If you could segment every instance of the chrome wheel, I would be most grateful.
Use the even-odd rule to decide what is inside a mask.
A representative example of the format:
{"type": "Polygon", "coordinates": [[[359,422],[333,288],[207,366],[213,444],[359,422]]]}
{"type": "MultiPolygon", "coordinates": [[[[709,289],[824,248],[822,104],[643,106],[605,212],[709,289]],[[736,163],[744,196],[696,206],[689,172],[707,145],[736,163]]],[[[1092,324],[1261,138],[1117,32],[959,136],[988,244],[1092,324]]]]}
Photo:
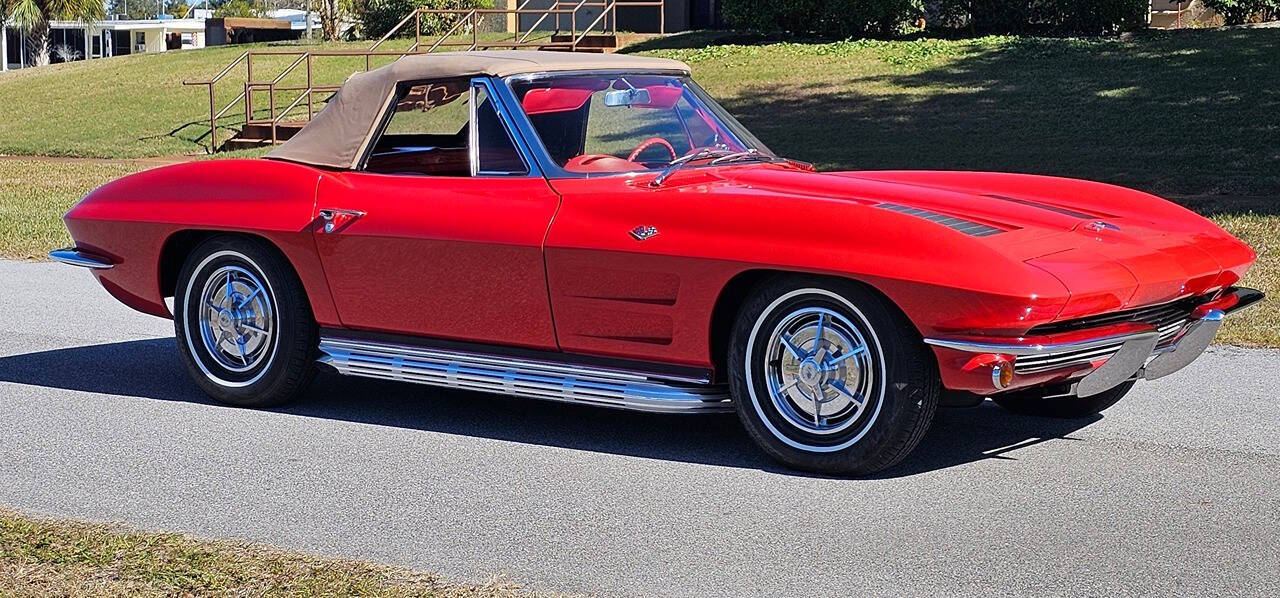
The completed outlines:
{"type": "Polygon", "coordinates": [[[221,368],[238,373],[250,371],[270,359],[274,349],[275,314],[271,303],[269,289],[250,271],[237,265],[223,265],[207,277],[199,297],[198,320],[203,349],[221,368]]]}
{"type": "Polygon", "coordinates": [[[315,372],[315,345],[318,331],[304,287],[287,258],[264,239],[235,235],[217,235],[201,241],[185,259],[174,290],[174,327],[184,364],[197,384],[214,399],[230,404],[249,407],[269,407],[285,403],[305,389],[315,372]]]}
{"type": "Polygon", "coordinates": [[[895,465],[919,443],[932,418],[941,386],[935,365],[909,320],[879,293],[859,282],[807,275],[780,275],[760,282],[740,309],[729,343],[727,362],[734,409],[748,434],[768,455],[791,467],[829,474],[867,474],[895,465]]]}
{"type": "Polygon", "coordinates": [[[787,424],[809,434],[831,435],[840,433],[857,423],[867,407],[878,379],[866,339],[855,325],[838,312],[822,307],[805,307],[790,313],[779,322],[772,332],[765,350],[765,375],[771,402],[787,424]]]}

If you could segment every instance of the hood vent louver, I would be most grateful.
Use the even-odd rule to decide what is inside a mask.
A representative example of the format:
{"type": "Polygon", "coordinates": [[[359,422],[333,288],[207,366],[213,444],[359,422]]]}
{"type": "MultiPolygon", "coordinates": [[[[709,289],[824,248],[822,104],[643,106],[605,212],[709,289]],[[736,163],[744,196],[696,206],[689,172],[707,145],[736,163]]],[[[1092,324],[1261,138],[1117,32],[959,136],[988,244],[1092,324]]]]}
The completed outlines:
{"type": "Polygon", "coordinates": [[[977,237],[989,236],[1005,232],[1001,229],[976,222],[924,209],[890,203],[879,203],[875,207],[918,217],[947,227],[967,235],[977,237]]]}

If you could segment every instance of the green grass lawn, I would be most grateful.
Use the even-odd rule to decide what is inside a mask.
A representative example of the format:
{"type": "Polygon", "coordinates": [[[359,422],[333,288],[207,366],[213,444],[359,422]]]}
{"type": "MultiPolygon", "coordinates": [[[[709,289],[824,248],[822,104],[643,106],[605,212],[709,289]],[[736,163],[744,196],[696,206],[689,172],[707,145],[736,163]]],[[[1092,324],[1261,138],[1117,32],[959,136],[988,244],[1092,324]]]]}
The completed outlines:
{"type": "MultiPolygon", "coordinates": [[[[208,87],[182,85],[184,80],[208,80],[247,50],[278,52],[308,50],[365,50],[373,43],[366,41],[308,45],[288,44],[223,46],[176,52],[132,55],[10,71],[0,75],[0,154],[124,158],[207,153],[209,112],[208,87]]],[[[315,85],[339,85],[350,75],[365,69],[364,57],[314,57],[313,73],[315,85]]],[[[296,56],[262,56],[254,59],[255,82],[273,78],[295,60],[296,56]]],[[[219,110],[244,90],[245,73],[243,64],[215,88],[219,110]]],[[[219,120],[219,139],[224,141],[245,121],[242,103],[219,120]]],[[[259,117],[268,116],[269,98],[264,91],[254,93],[254,114],[259,117]]],[[[283,86],[306,84],[305,68],[299,67],[279,83],[283,86]]],[[[404,50],[413,42],[409,39],[392,39],[379,50],[404,50]]],[[[284,109],[298,94],[281,92],[276,99],[277,109],[284,109]]],[[[376,68],[396,57],[374,57],[370,63],[376,68]]],[[[305,115],[305,107],[290,113],[305,115]]]]}
{"type": "Polygon", "coordinates": [[[503,598],[531,595],[497,578],[487,584],[459,584],[434,575],[362,562],[322,558],[254,544],[201,540],[178,534],[137,532],[107,525],[35,518],[0,509],[0,596],[89,596],[93,597],[146,596],[347,596],[466,598],[503,598]]]}
{"type": "Polygon", "coordinates": [[[1130,39],[1087,40],[992,37],[970,40],[867,41],[814,44],[716,45],[736,40],[712,33],[659,39],[628,50],[688,60],[695,78],[776,152],[815,163],[822,169],[960,169],[1016,171],[1073,176],[1123,184],[1158,193],[1266,195],[1280,198],[1280,30],[1213,30],[1142,34],[1130,39]]]}
{"type": "MultiPolygon", "coordinates": [[[[743,45],[722,34],[688,34],[637,44],[626,51],[681,58],[692,63],[696,79],[776,151],[828,168],[943,168],[988,169],[1058,174],[1125,184],[1160,193],[1193,194],[1215,193],[1280,196],[1280,32],[1262,29],[1142,34],[1126,41],[994,37],[981,39],[743,45]]],[[[182,87],[181,80],[209,78],[247,48],[237,46],[69,63],[0,74],[0,153],[106,157],[110,158],[202,153],[207,142],[208,100],[203,87],[182,87]]],[[[336,83],[362,67],[363,58],[316,58],[316,82],[336,83]]],[[[293,58],[264,58],[255,67],[259,79],[273,75],[293,58]]],[[[229,77],[218,90],[219,103],[231,101],[243,87],[243,78],[229,77]]],[[[231,127],[244,117],[240,108],[221,122],[231,127]]],[[[365,48],[368,41],[324,47],[365,48]]],[[[256,109],[266,108],[266,94],[258,94],[256,109]]],[[[389,47],[404,47],[408,40],[395,40],[389,47]]],[[[300,70],[287,82],[302,83],[300,70]]],[[[293,99],[282,93],[277,105],[293,99]]]]}
{"type": "Polygon", "coordinates": [[[44,257],[50,250],[69,245],[70,239],[62,225],[61,218],[71,205],[91,189],[137,170],[141,167],[125,164],[81,163],[49,163],[24,160],[0,160],[0,256],[25,259],[44,257]]]}

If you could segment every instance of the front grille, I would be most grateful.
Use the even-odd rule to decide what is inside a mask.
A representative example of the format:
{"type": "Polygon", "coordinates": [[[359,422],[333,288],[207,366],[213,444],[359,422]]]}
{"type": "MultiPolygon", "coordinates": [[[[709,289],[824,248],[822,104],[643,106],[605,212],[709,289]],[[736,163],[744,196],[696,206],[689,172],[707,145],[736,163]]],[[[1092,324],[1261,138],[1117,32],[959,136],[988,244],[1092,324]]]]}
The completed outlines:
{"type": "Polygon", "coordinates": [[[1201,296],[1186,298],[1172,302],[1074,319],[1038,325],[1030,330],[1029,335],[1049,335],[1125,323],[1139,323],[1150,324],[1162,333],[1163,341],[1166,329],[1177,324],[1172,330],[1175,334],[1189,319],[1193,309],[1209,298],[1201,296]]]}
{"type": "MultiPolygon", "coordinates": [[[[1091,348],[1030,355],[1018,357],[1015,361],[1015,373],[1022,375],[1087,365],[1110,358],[1123,347],[1123,341],[1117,343],[1091,348]]],[[[1174,341],[1187,323],[1188,318],[1180,318],[1157,328],[1158,335],[1157,348],[1174,341]]]]}
{"type": "MultiPolygon", "coordinates": [[[[1028,335],[1050,335],[1125,323],[1140,323],[1152,325],[1159,335],[1157,347],[1165,346],[1175,341],[1191,319],[1191,312],[1209,297],[1203,296],[1187,298],[1168,303],[1039,325],[1029,330],[1028,335]]],[[[1087,365],[1108,359],[1120,349],[1123,342],[1085,349],[1021,356],[1015,362],[1015,373],[1020,374],[1029,374],[1087,365]]]]}
{"type": "Polygon", "coordinates": [[[1015,373],[1021,375],[1054,370],[1075,366],[1089,365],[1093,362],[1109,358],[1121,349],[1123,343],[1119,342],[1112,345],[1062,352],[1039,354],[1018,357],[1014,362],[1015,368],[1015,373]]]}

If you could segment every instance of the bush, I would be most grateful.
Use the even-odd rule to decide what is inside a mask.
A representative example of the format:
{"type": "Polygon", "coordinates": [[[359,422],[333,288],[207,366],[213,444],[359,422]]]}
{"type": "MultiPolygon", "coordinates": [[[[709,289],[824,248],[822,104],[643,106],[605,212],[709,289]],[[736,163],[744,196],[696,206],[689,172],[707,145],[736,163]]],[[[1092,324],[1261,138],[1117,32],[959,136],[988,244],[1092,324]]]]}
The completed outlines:
{"type": "Polygon", "coordinates": [[[792,32],[799,33],[812,31],[814,17],[824,4],[823,0],[793,0],[786,2],[778,2],[774,0],[724,0],[722,4],[722,16],[730,27],[743,30],[767,32],[792,32]]]}
{"type": "Polygon", "coordinates": [[[1049,3],[1050,12],[1046,16],[1049,23],[1059,32],[1089,35],[1105,35],[1146,26],[1149,7],[1147,0],[1057,0],[1049,3]]]}
{"type": "Polygon", "coordinates": [[[722,14],[728,24],[737,29],[771,33],[814,34],[842,38],[867,35],[889,35],[901,32],[909,23],[922,14],[921,0],[791,0],[783,2],[776,0],[723,0],[722,14]]]}
{"type": "Polygon", "coordinates": [[[1022,33],[1035,32],[1092,35],[1109,34],[1145,26],[1149,5],[1147,0],[939,0],[930,3],[931,12],[936,12],[940,25],[953,28],[964,28],[980,33],[1022,33]]]}
{"type": "Polygon", "coordinates": [[[868,34],[886,36],[901,33],[916,19],[923,14],[923,7],[920,0],[827,0],[818,29],[818,33],[839,38],[845,38],[868,34]]]}
{"type": "MultiPolygon", "coordinates": [[[[914,20],[927,13],[932,23],[944,27],[969,29],[982,33],[1010,33],[1049,32],[1092,35],[1107,34],[1143,26],[1147,20],[1148,0],[795,0],[784,2],[776,0],[724,0],[722,13],[727,23],[734,28],[764,32],[809,33],[838,38],[859,37],[869,35],[885,36],[903,32],[914,20]]],[[[1212,2],[1277,4],[1280,0],[1210,0],[1212,2]]]]}
{"type": "MultiPolygon", "coordinates": [[[[493,6],[493,0],[369,0],[360,16],[363,36],[373,39],[380,38],[414,10],[419,8],[440,9],[456,9],[489,8],[493,6]]],[[[442,35],[462,17],[454,15],[425,14],[421,15],[421,30],[424,35],[442,35]]],[[[413,25],[407,25],[396,35],[400,37],[413,36],[413,25]]],[[[465,24],[459,28],[458,33],[469,32],[465,24]]],[[[491,20],[496,15],[484,15],[491,20]]]]}
{"type": "Polygon", "coordinates": [[[1239,25],[1255,20],[1262,21],[1280,19],[1280,0],[1203,0],[1206,6],[1223,16],[1226,25],[1239,25]]]}
{"type": "Polygon", "coordinates": [[[247,18],[260,18],[265,17],[265,12],[261,6],[255,0],[230,0],[219,4],[212,15],[216,18],[236,17],[247,18]]]}

